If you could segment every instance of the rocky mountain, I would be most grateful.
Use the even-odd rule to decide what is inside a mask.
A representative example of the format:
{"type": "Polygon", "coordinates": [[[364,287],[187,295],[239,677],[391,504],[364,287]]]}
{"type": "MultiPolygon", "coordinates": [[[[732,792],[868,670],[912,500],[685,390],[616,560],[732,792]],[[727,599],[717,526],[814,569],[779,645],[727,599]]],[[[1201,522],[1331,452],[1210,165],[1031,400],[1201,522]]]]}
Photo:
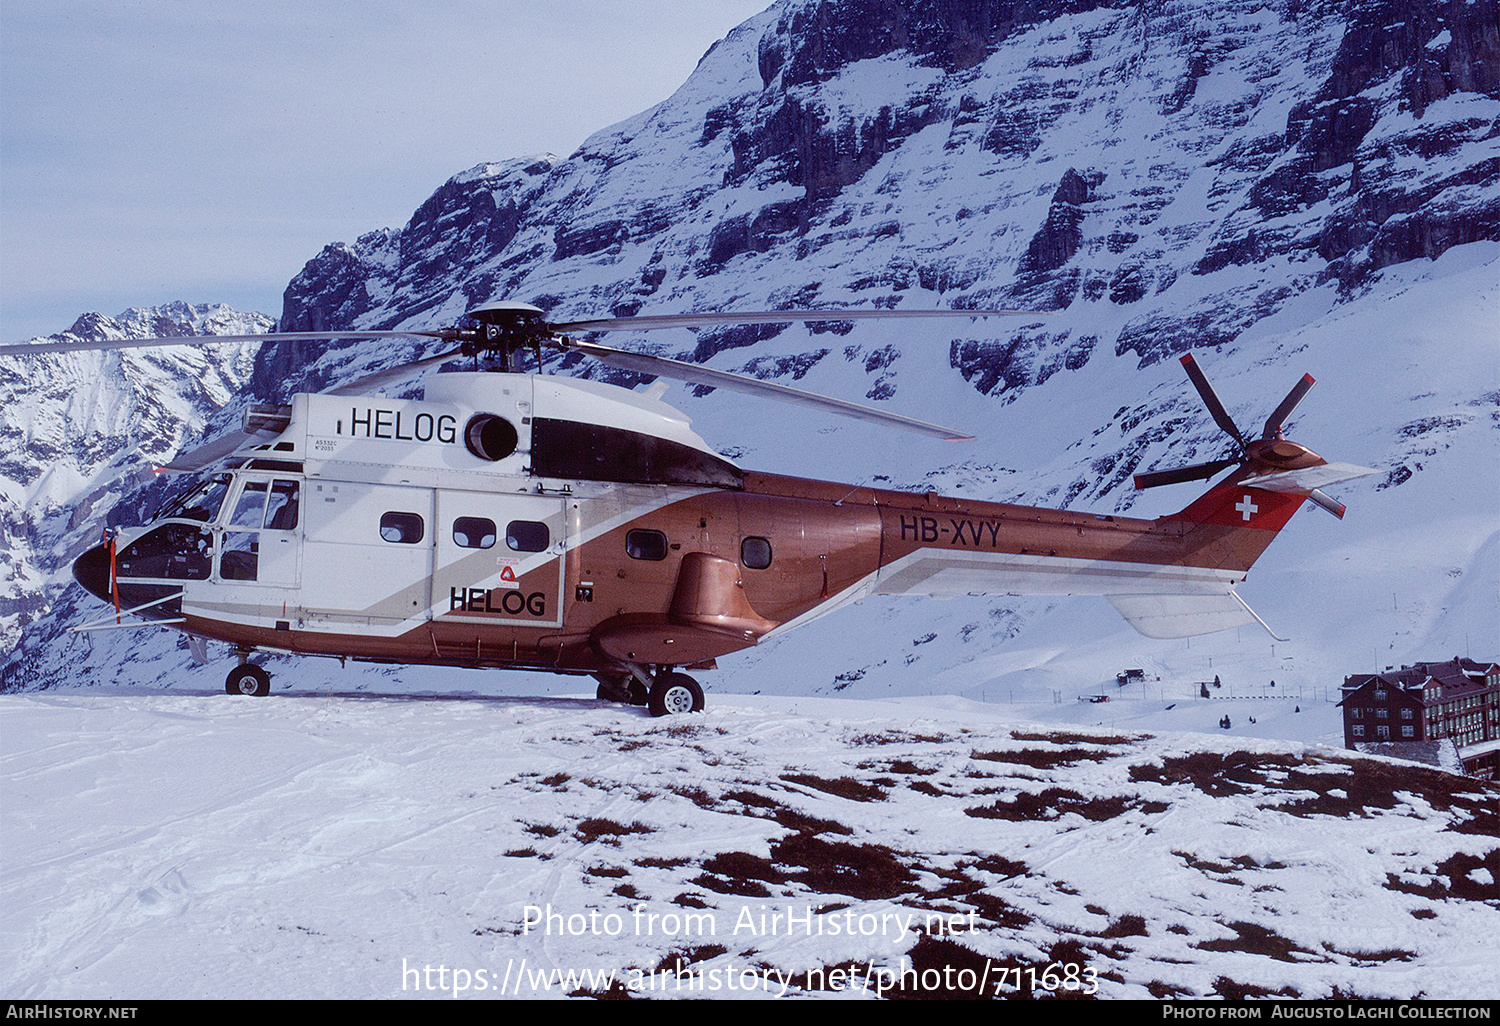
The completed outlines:
{"type": "MultiPolygon", "coordinates": [[[[1262,671],[1323,680],[1377,661],[1444,657],[1499,636],[1500,371],[1494,337],[1500,243],[1500,14],[1493,3],[1380,0],[955,2],[951,0],[783,0],[720,40],[672,98],[594,136],[567,159],[543,155],[482,165],[449,179],[404,225],[325,247],[287,287],[282,330],[448,326],[477,301],[520,298],[565,317],[820,305],[1022,307],[1056,312],[1038,327],[989,322],[916,334],[870,323],[664,332],[609,341],[663,352],[972,426],[982,438],[968,453],[693,390],[674,396],[709,440],[751,467],[1108,511],[1168,512],[1192,496],[1133,493],[1132,472],[1221,455],[1223,441],[1170,357],[1197,349],[1237,419],[1256,426],[1301,372],[1321,379],[1292,432],[1326,455],[1382,471],[1340,494],[1359,513],[1342,525],[1303,513],[1258,576],[1282,620],[1312,626],[1294,655],[1237,635],[1220,654],[1262,671]]],[[[1206,647],[1143,645],[1107,612],[1081,624],[1073,607],[1020,603],[923,605],[921,630],[904,625],[912,606],[840,613],[839,646],[795,636],[741,660],[715,683],[747,690],[977,690],[1026,670],[1030,688],[1080,680],[1123,658],[1199,673],[1206,647]]],[[[353,349],[267,346],[255,357],[245,393],[271,401],[422,352],[415,344],[353,349]]],[[[77,653],[56,639],[56,616],[35,628],[4,670],[7,686],[36,686],[78,675],[77,653]]],[[[104,639],[90,644],[89,672],[110,680],[132,661],[185,666],[176,650],[104,639]]],[[[58,550],[24,572],[55,581],[58,550]]]]}
{"type": "MultiPolygon", "coordinates": [[[[254,345],[226,344],[215,346],[67,353],[24,358],[0,356],[0,588],[0,637],[10,649],[27,625],[50,606],[72,581],[67,568],[83,548],[95,543],[104,524],[130,523],[154,509],[171,485],[157,481],[152,469],[195,441],[215,413],[233,404],[254,368],[254,345]]],[[[138,338],[246,334],[273,330],[275,320],[265,315],[240,313],[222,305],[179,304],[129,309],[113,318],[90,312],[51,339],[62,341],[100,341],[138,338]]]]}

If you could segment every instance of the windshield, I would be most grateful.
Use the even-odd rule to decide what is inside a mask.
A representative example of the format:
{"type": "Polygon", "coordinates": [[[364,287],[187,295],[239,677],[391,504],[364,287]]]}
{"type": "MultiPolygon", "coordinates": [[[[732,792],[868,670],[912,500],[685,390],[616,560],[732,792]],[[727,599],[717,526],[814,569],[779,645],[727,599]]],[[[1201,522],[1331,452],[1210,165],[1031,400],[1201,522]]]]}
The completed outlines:
{"type": "Polygon", "coordinates": [[[172,518],[186,519],[208,522],[216,517],[227,494],[230,481],[229,475],[220,475],[181,494],[164,505],[157,513],[153,520],[172,518]]]}

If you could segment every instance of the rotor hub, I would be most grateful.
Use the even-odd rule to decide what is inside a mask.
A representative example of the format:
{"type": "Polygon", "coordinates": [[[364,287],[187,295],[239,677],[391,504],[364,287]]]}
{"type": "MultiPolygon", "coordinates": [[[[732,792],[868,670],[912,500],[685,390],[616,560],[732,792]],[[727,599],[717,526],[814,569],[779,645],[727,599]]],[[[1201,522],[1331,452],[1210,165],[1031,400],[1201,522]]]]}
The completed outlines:
{"type": "Polygon", "coordinates": [[[466,311],[466,318],[478,323],[478,328],[471,333],[466,331],[461,335],[462,351],[466,356],[482,353],[500,353],[508,368],[512,354],[521,349],[530,348],[539,349],[541,342],[552,334],[543,310],[530,304],[510,301],[492,301],[466,311]]]}

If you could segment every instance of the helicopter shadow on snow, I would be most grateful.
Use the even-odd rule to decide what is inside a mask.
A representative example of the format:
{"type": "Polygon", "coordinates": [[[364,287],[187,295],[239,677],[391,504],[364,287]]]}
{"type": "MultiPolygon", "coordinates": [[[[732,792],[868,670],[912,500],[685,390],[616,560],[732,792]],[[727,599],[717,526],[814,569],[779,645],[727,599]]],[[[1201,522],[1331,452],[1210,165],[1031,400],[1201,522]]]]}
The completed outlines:
{"type": "MultiPolygon", "coordinates": [[[[575,711],[612,708],[650,720],[650,713],[645,706],[624,705],[602,699],[579,696],[494,695],[476,692],[418,693],[376,692],[349,690],[272,690],[269,694],[253,701],[263,701],[270,698],[294,700],[321,700],[334,699],[364,701],[415,702],[467,702],[493,705],[575,711]]],[[[222,689],[177,687],[148,692],[122,685],[101,685],[78,691],[56,690],[55,695],[68,694],[102,698],[177,697],[227,699],[222,689]]]]}

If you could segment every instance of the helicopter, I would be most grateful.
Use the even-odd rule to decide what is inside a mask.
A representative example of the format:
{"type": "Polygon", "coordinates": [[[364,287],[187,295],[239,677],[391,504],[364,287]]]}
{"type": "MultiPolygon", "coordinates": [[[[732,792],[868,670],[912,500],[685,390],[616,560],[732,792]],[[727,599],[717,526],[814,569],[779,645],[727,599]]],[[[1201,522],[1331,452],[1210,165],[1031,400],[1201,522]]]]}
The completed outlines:
{"type": "Polygon", "coordinates": [[[268,695],[271,675],[253,657],[280,652],[384,663],[522,669],[593,677],[599,699],[648,707],[654,717],[701,711],[705,693],[693,673],[871,595],[1103,595],[1139,633],[1166,640],[1263,622],[1234,588],[1305,500],[1342,517],[1345,508],[1321,489],[1375,470],[1327,460],[1283,435],[1283,426],[1314,383],[1304,374],[1252,439],[1239,431],[1190,352],[1181,363],[1216,424],[1236,445],[1228,458],[1136,475],[1137,489],[1226,476],[1178,513],[1143,519],[847,485],[744,469],[711,449],[681,412],[661,400],[662,380],[641,390],[541,372],[546,352],[577,353],[623,370],[749,393],[949,440],[971,439],[965,432],[743,375],[575,338],[578,334],[737,324],[938,317],[1045,316],[1016,310],[808,310],[654,315],[554,322],[531,304],[500,300],[471,308],[457,327],[431,330],[335,331],[0,346],[0,355],[246,341],[300,342],[424,337],[456,345],[322,393],[297,393],[289,404],[249,406],[241,429],[169,461],[163,471],[208,474],[138,526],[114,528],[72,564],[77,583],[112,608],[75,632],[160,624],[183,631],[201,658],[210,639],[233,645],[237,659],[224,681],[228,695],[268,695]],[[378,390],[466,356],[493,366],[428,376],[420,399],[386,399],[378,390]],[[519,368],[529,352],[536,373],[519,368]]]}

